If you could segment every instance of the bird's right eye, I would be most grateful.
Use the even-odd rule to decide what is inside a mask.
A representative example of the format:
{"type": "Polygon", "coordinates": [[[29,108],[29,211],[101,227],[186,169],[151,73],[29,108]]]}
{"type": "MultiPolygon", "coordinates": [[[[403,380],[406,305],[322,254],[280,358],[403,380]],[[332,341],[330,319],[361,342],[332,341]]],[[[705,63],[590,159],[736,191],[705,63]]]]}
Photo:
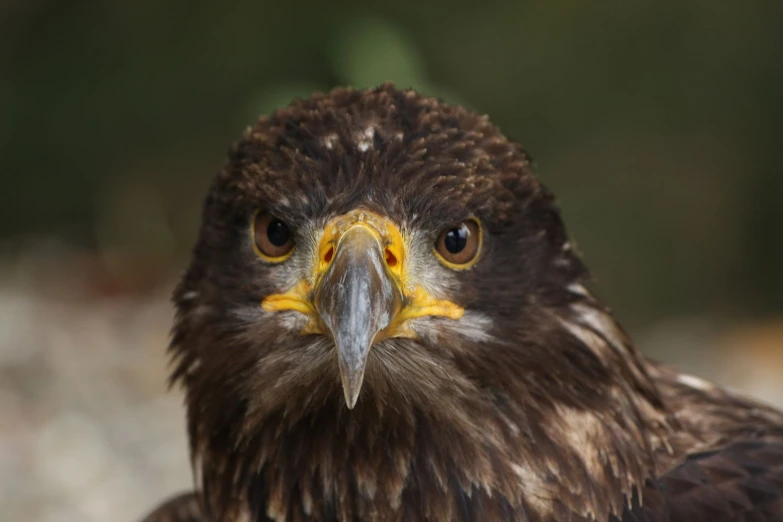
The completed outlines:
{"type": "Polygon", "coordinates": [[[267,261],[275,263],[281,262],[287,259],[293,253],[294,245],[294,240],[292,232],[286,223],[270,214],[262,212],[257,212],[254,216],[251,230],[251,234],[254,244],[254,249],[261,258],[267,261]]]}

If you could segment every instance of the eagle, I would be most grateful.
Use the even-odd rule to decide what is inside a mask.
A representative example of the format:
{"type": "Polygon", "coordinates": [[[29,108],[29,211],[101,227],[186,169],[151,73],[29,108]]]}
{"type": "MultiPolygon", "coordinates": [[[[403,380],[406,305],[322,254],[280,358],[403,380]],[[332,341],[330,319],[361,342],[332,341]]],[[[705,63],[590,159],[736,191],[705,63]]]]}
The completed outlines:
{"type": "Polygon", "coordinates": [[[386,84],[370,89],[339,88],[303,99],[258,120],[232,147],[204,202],[201,227],[190,265],[174,293],[176,315],[170,346],[170,383],[184,390],[195,488],[155,508],[145,522],[368,522],[467,521],[662,522],[783,521],[783,412],[643,357],[606,307],[588,287],[592,277],[569,239],[553,195],[537,178],[527,153],[483,116],[432,97],[386,84]]]}

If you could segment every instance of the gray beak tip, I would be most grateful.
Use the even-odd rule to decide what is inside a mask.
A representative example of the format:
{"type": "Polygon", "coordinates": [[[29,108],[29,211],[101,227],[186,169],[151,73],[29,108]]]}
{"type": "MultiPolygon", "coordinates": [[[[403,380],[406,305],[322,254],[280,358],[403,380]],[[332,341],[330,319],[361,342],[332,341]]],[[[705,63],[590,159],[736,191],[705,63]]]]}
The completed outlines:
{"type": "Polygon", "coordinates": [[[342,385],[346,404],[349,409],[353,409],[357,402],[361,390],[364,374],[364,370],[356,372],[345,371],[341,372],[342,380],[342,385]]]}
{"type": "Polygon", "coordinates": [[[352,410],[355,406],[355,405],[358,400],[358,398],[359,392],[351,393],[350,394],[348,390],[344,390],[346,403],[348,409],[352,410]]]}

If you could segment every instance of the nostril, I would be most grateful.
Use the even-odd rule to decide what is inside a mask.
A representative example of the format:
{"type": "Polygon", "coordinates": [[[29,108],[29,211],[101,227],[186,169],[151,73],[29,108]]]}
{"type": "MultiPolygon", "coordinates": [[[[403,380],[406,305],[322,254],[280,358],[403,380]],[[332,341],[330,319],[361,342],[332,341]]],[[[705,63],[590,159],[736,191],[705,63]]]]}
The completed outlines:
{"type": "Polygon", "coordinates": [[[396,257],[389,249],[385,249],[385,256],[386,262],[389,267],[395,267],[398,261],[396,257]]]}
{"type": "Polygon", "coordinates": [[[326,253],[323,258],[324,262],[328,263],[332,260],[334,252],[334,248],[332,246],[326,253]]]}

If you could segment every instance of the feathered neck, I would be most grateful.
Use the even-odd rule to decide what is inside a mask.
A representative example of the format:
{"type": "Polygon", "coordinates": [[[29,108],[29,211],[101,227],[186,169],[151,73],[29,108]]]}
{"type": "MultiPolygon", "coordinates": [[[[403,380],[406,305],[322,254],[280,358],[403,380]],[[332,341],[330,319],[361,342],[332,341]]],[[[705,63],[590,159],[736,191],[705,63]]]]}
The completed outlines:
{"type": "Polygon", "coordinates": [[[354,411],[345,407],[330,347],[326,341],[300,345],[296,363],[272,351],[262,357],[234,337],[233,347],[207,328],[195,336],[182,336],[173,349],[180,362],[174,378],[185,383],[194,469],[209,513],[217,521],[250,520],[362,520],[373,521],[446,520],[602,520],[622,512],[623,504],[655,471],[654,452],[664,450],[670,421],[637,353],[610,315],[587,294],[566,309],[551,310],[537,319],[540,328],[517,345],[493,339],[455,351],[448,337],[426,351],[404,340],[390,340],[377,345],[368,365],[366,387],[354,411]],[[224,363],[201,364],[197,355],[219,339],[224,363]],[[235,375],[231,382],[218,376],[235,375]]]}

